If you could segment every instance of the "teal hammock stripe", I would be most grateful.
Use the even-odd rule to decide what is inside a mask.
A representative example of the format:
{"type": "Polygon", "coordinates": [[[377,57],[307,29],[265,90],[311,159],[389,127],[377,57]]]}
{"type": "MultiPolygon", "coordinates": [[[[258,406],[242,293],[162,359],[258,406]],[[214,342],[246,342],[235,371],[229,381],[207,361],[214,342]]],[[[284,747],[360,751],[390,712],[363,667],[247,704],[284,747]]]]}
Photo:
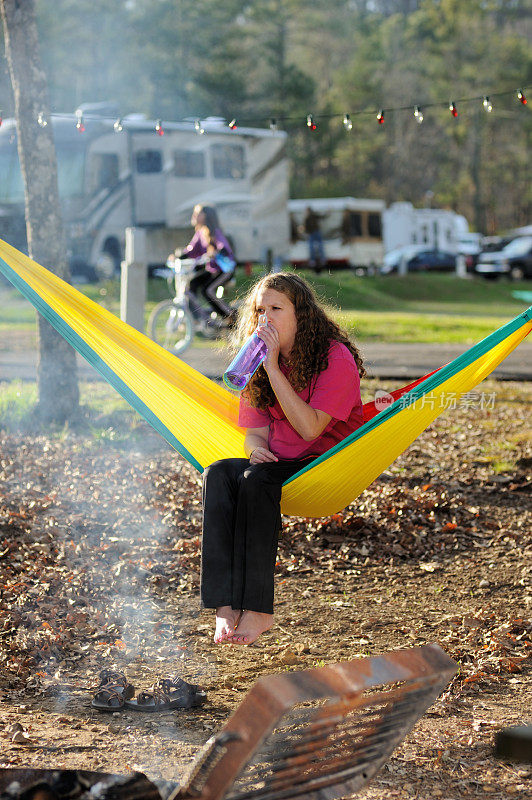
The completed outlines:
{"type": "Polygon", "coordinates": [[[527,322],[532,321],[532,305],[527,310],[489,335],[448,364],[444,366],[409,392],[404,394],[393,403],[325,453],[317,458],[287,480],[283,485],[288,484],[359,439],[393,417],[402,410],[415,402],[423,396],[430,393],[447,380],[488,352],[521,327],[527,322]]]}
{"type": "Polygon", "coordinates": [[[102,359],[1,257],[0,256],[0,270],[8,279],[32,304],[43,317],[57,330],[74,349],[78,351],[127,402],[177,451],[200,472],[203,472],[203,467],[176,438],[173,434],[146,405],[102,359]]]}

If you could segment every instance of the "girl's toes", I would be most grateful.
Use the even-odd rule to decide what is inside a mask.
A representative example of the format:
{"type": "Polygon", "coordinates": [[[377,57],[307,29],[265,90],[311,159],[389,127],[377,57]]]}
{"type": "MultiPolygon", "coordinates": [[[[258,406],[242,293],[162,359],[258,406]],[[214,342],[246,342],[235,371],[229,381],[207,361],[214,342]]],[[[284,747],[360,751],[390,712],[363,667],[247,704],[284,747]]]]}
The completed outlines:
{"type": "Polygon", "coordinates": [[[246,635],[233,635],[230,640],[232,643],[239,644],[247,644],[250,638],[246,635]]]}

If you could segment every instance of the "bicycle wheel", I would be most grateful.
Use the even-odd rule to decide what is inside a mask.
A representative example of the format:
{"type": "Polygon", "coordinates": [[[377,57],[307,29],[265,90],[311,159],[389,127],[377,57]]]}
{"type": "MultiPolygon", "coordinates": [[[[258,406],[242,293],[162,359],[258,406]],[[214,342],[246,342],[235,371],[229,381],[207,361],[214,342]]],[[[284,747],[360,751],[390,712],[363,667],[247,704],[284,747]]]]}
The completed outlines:
{"type": "Polygon", "coordinates": [[[166,349],[178,355],[184,352],[191,344],[194,336],[194,322],[192,316],[188,310],[170,300],[166,300],[156,305],[150,315],[148,323],[149,334],[152,339],[166,349]]]}

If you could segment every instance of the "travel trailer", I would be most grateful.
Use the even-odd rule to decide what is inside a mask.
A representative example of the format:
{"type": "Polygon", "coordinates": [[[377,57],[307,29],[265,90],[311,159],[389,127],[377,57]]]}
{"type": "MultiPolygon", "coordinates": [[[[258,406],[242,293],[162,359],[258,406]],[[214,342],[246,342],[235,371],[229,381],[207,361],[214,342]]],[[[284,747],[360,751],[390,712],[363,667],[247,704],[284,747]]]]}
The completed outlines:
{"type": "Polygon", "coordinates": [[[383,264],[385,254],[403,248],[416,246],[420,249],[435,250],[453,254],[462,253],[478,253],[480,234],[471,234],[465,217],[447,209],[415,208],[410,202],[394,202],[387,209],[383,200],[341,197],[291,200],[288,204],[291,226],[290,262],[295,266],[308,266],[310,258],[309,245],[304,228],[304,219],[309,208],[317,214],[323,239],[326,266],[361,268],[368,270],[383,264]]]}
{"type": "Polygon", "coordinates": [[[291,242],[289,260],[294,266],[306,266],[310,260],[309,246],[304,228],[305,216],[309,208],[317,215],[323,239],[326,266],[331,267],[346,267],[370,269],[382,264],[384,253],[382,234],[382,217],[386,204],[381,200],[341,197],[343,198],[319,198],[291,200],[288,204],[291,227],[291,242]]]}
{"type": "Polygon", "coordinates": [[[416,208],[409,202],[394,202],[386,209],[383,215],[383,239],[386,252],[413,245],[419,245],[427,249],[453,253],[470,252],[471,245],[469,235],[469,226],[465,217],[451,210],[432,208],[416,208]]]}
{"type": "MultiPolygon", "coordinates": [[[[92,113],[82,107],[75,115],[53,115],[52,122],[57,154],[59,188],[72,272],[89,277],[110,277],[118,272],[124,253],[126,227],[141,227],[147,230],[147,254],[151,266],[164,264],[170,251],[187,243],[192,233],[190,218],[194,206],[200,202],[217,208],[222,228],[232,243],[238,262],[274,261],[286,256],[289,244],[288,203],[288,164],[286,156],[286,134],[280,131],[246,128],[230,129],[220,118],[159,125],[139,115],[132,115],[122,120],[92,113]]],[[[5,119],[0,129],[0,237],[22,250],[26,249],[23,184],[18,158],[15,120],[5,119]]]]}

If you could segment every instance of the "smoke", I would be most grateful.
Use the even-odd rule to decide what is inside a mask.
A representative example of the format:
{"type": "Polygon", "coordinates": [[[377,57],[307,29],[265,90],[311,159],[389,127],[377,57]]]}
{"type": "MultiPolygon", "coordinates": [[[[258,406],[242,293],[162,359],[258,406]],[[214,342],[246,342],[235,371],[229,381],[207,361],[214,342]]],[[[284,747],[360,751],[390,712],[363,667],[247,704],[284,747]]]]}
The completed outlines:
{"type": "MultiPolygon", "coordinates": [[[[201,686],[210,681],[216,670],[214,657],[196,655],[195,644],[200,610],[198,586],[201,507],[200,478],[194,470],[102,383],[81,384],[83,411],[82,426],[27,433],[27,420],[12,414],[9,431],[1,432],[0,480],[3,484],[4,506],[12,523],[9,531],[2,527],[20,588],[3,590],[1,602],[17,629],[11,644],[20,659],[12,663],[12,673],[26,676],[25,691],[44,691],[59,714],[78,708],[81,697],[86,705],[100,669],[122,669],[138,691],[148,688],[158,676],[176,675],[201,686]],[[28,674],[19,665],[32,662],[28,674]]],[[[3,384],[2,390],[23,403],[34,394],[34,385],[3,384]]]]}

